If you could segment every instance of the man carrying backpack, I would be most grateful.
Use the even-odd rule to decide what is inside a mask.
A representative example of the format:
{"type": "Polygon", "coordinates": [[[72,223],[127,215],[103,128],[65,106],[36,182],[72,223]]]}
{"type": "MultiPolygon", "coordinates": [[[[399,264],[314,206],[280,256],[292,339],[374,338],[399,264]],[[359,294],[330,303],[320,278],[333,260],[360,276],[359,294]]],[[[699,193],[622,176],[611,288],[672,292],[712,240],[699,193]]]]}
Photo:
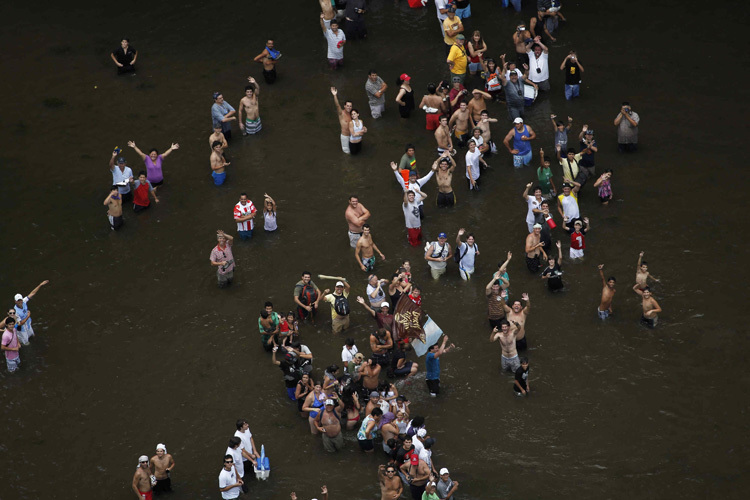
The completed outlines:
{"type": "Polygon", "coordinates": [[[330,289],[326,289],[323,294],[323,300],[331,304],[332,324],[332,329],[334,334],[338,334],[349,327],[349,320],[350,308],[348,300],[350,285],[345,279],[342,281],[337,281],[334,292],[330,294],[330,289]]]}
{"type": "Polygon", "coordinates": [[[299,282],[295,286],[293,294],[293,299],[297,307],[297,312],[301,321],[303,322],[308,316],[315,325],[315,317],[317,313],[318,304],[322,297],[316,284],[311,279],[311,273],[308,271],[304,271],[299,282]]]}
{"type": "Polygon", "coordinates": [[[424,257],[428,262],[433,279],[437,279],[446,272],[447,262],[453,255],[450,244],[447,243],[447,237],[446,233],[442,232],[438,234],[438,241],[429,243],[425,246],[425,253],[424,257]]]}
{"type": "Polygon", "coordinates": [[[456,246],[455,261],[458,262],[460,275],[463,280],[469,280],[474,271],[475,262],[475,258],[479,253],[478,247],[475,242],[473,234],[469,233],[467,236],[466,242],[462,242],[461,238],[466,232],[464,228],[460,228],[456,240],[456,246]]]}

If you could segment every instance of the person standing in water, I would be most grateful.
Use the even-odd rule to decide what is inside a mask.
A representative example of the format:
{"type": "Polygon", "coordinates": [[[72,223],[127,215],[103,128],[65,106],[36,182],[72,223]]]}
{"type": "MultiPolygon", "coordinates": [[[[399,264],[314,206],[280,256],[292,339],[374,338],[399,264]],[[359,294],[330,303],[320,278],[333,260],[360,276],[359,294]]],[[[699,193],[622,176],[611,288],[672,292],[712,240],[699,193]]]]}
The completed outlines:
{"type": "Polygon", "coordinates": [[[331,87],[331,93],[333,97],[337,112],[337,116],[340,124],[340,138],[342,151],[346,154],[350,154],[350,148],[349,141],[350,135],[349,124],[351,121],[351,112],[353,105],[352,101],[346,100],[343,109],[339,103],[337,95],[338,91],[335,87],[331,87]]]}
{"type": "Polygon", "coordinates": [[[415,107],[413,91],[410,85],[411,78],[408,74],[404,73],[397,78],[397,86],[400,88],[395,100],[399,106],[399,111],[401,118],[409,118],[411,112],[415,107]]]}
{"type": "Polygon", "coordinates": [[[367,132],[367,127],[365,127],[360,117],[359,111],[355,109],[351,109],[351,120],[349,123],[349,132],[350,136],[349,139],[350,155],[356,155],[361,151],[363,135],[367,132]]]}
{"type": "Polygon", "coordinates": [[[639,255],[636,272],[636,283],[642,291],[648,286],[647,282],[649,278],[656,282],[661,281],[649,273],[648,268],[647,262],[642,260],[644,253],[642,250],[639,255]]]}
{"type": "Polygon", "coordinates": [[[179,149],[179,144],[175,143],[172,143],[169,149],[160,155],[158,150],[154,148],[151,149],[148,155],[142,152],[136,145],[134,141],[128,141],[128,146],[134,149],[137,154],[142,158],[146,166],[147,178],[152,185],[157,187],[163,184],[162,161],[173,151],[179,149]]]}
{"type": "Polygon", "coordinates": [[[607,319],[613,312],[612,304],[615,292],[616,292],[615,287],[616,279],[612,276],[606,279],[605,279],[603,271],[604,265],[600,264],[598,267],[599,273],[602,283],[602,290],[600,304],[597,310],[599,318],[603,320],[607,319]]]}
{"type": "Polygon", "coordinates": [[[263,211],[264,225],[264,230],[267,232],[273,232],[277,230],[277,221],[276,204],[272,197],[264,192],[264,207],[263,211]]]}
{"type": "Polygon", "coordinates": [[[254,78],[248,76],[248,81],[250,84],[245,87],[245,95],[241,100],[238,106],[239,111],[238,116],[238,123],[243,135],[254,135],[262,130],[262,124],[259,115],[259,105],[258,98],[260,89],[254,78]],[[245,119],[243,123],[243,112],[244,110],[245,119]]]}
{"type": "Polygon", "coordinates": [[[263,77],[267,84],[272,84],[276,81],[277,75],[275,67],[279,59],[282,55],[279,51],[274,48],[274,41],[269,38],[263,51],[254,58],[254,62],[263,64],[263,77]]]}
{"type": "Polygon", "coordinates": [[[642,311],[641,322],[650,328],[654,328],[658,323],[658,313],[663,312],[657,301],[654,299],[648,286],[641,290],[638,283],[632,288],[642,299],[642,311]]]}

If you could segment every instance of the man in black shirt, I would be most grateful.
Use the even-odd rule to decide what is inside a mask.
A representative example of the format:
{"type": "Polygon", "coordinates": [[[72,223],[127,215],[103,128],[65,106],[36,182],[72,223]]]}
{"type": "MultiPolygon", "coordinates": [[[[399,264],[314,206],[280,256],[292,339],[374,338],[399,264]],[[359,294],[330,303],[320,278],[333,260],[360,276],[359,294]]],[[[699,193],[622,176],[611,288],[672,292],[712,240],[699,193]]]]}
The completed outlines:
{"type": "Polygon", "coordinates": [[[530,391],[530,386],[528,382],[529,364],[527,357],[521,357],[520,360],[521,366],[516,370],[514,384],[513,388],[517,396],[526,396],[530,391]]]}
{"type": "Polygon", "coordinates": [[[555,259],[551,254],[548,259],[548,265],[541,274],[542,279],[546,279],[550,291],[556,291],[563,288],[563,283],[561,278],[562,274],[561,267],[562,259],[561,244],[559,239],[556,244],[558,251],[558,257],[555,259]]]}
{"type": "Polygon", "coordinates": [[[570,51],[559,68],[565,72],[565,96],[566,100],[571,100],[574,96],[578,98],[581,80],[581,74],[585,71],[581,64],[575,51],[570,51]]]}
{"type": "Polygon", "coordinates": [[[111,53],[111,57],[117,66],[117,70],[118,74],[123,74],[135,72],[135,68],[134,65],[138,55],[137,50],[129,45],[129,41],[126,37],[121,40],[121,47],[111,53]]]}

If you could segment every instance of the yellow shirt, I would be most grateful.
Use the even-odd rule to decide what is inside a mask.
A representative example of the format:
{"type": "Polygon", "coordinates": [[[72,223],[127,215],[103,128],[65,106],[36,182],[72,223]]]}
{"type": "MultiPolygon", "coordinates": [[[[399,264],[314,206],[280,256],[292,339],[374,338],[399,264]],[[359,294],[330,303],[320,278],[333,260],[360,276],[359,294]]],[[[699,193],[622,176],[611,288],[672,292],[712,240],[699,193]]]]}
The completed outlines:
{"type": "Polygon", "coordinates": [[[457,45],[453,45],[450,50],[448,60],[453,62],[454,65],[450,72],[458,75],[466,73],[467,63],[468,65],[468,59],[465,47],[460,47],[457,45]]]}
{"type": "MultiPolygon", "coordinates": [[[[337,296],[335,293],[331,293],[324,298],[325,301],[331,304],[331,309],[332,319],[336,319],[338,317],[344,318],[346,316],[341,316],[337,313],[336,313],[334,305],[335,305],[335,301],[337,296]]],[[[344,291],[342,293],[345,298],[348,298],[349,294],[348,292],[344,291]]]]}
{"type": "Polygon", "coordinates": [[[450,46],[454,45],[456,43],[455,36],[450,38],[447,34],[448,30],[454,31],[462,27],[461,19],[456,15],[452,20],[448,16],[443,22],[443,27],[446,32],[444,39],[445,43],[450,46]]]}

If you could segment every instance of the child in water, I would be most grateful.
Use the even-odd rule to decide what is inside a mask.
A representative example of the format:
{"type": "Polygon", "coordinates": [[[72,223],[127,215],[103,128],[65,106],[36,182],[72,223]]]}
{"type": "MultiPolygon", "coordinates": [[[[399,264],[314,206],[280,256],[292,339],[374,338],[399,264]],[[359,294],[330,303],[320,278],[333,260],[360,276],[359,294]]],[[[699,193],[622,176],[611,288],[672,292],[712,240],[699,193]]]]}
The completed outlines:
{"type": "Polygon", "coordinates": [[[612,169],[607,169],[599,178],[595,183],[593,187],[598,187],[598,192],[599,198],[602,204],[606,205],[612,200],[613,196],[611,184],[610,180],[612,175],[612,169]]]}

